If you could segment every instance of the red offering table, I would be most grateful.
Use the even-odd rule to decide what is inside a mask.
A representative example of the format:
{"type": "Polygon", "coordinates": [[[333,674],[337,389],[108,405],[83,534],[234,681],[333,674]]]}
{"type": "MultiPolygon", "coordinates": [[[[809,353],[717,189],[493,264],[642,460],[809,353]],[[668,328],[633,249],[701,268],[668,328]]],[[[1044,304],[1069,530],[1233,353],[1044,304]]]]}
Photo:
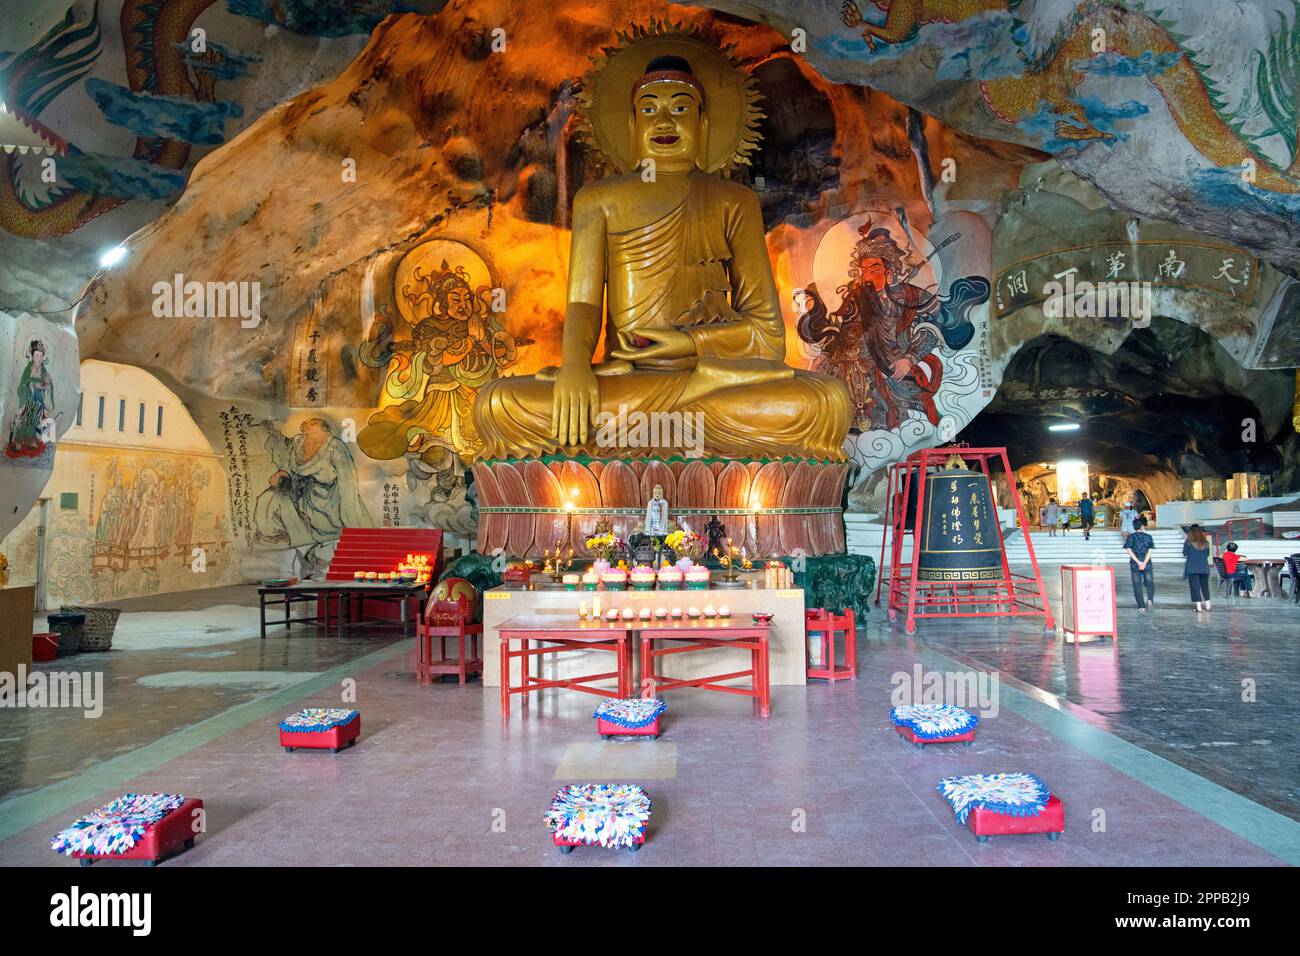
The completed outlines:
{"type": "Polygon", "coordinates": [[[758,701],[761,717],[770,716],[769,655],[768,639],[771,625],[760,625],[729,619],[703,619],[676,624],[666,623],[640,624],[642,682],[650,681],[655,693],[686,687],[697,687],[701,689],[751,697],[758,701]],[[747,649],[751,650],[751,666],[749,670],[689,679],[673,679],[654,674],[654,660],[665,656],[720,647],[747,649]],[[722,682],[743,677],[751,678],[751,687],[726,686],[722,682]],[[667,643],[667,647],[655,647],[658,642],[667,643]]]}
{"type": "MultiPolygon", "coordinates": [[[[325,582],[345,584],[354,582],[356,572],[381,571],[395,571],[408,554],[427,555],[430,561],[431,580],[436,582],[442,569],[443,530],[407,527],[352,528],[343,528],[325,576],[325,582]]],[[[339,595],[339,612],[346,613],[348,622],[358,621],[366,616],[402,620],[404,632],[409,612],[419,610],[418,604],[396,592],[359,591],[339,595]]],[[[329,611],[327,595],[318,608],[318,613],[327,619],[329,611]]]]}
{"type": "Polygon", "coordinates": [[[601,696],[623,698],[629,696],[631,680],[630,622],[581,621],[567,615],[524,614],[505,621],[499,627],[501,666],[501,702],[503,719],[509,717],[511,695],[528,693],[554,687],[561,687],[601,696]],[[616,671],[584,675],[564,679],[546,680],[532,673],[532,660],[542,655],[563,653],[569,651],[609,651],[616,655],[616,671]],[[511,662],[514,658],[520,660],[520,684],[511,684],[511,662]],[[617,689],[613,691],[588,685],[612,678],[617,680],[617,689]],[[518,641],[520,650],[511,649],[512,643],[518,641]]]}

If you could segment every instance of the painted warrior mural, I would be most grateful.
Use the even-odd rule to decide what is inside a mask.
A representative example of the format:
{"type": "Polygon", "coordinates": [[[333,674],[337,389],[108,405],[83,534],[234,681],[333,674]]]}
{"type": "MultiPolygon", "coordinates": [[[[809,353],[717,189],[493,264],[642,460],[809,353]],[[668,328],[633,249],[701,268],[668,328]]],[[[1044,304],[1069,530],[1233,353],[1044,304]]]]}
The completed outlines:
{"type": "Polygon", "coordinates": [[[910,282],[924,263],[908,256],[886,228],[874,227],[870,219],[860,229],[848,272],[849,282],[837,289],[842,304],[829,315],[813,284],[805,288],[796,330],[802,340],[819,350],[813,369],[837,376],[849,387],[856,430],[897,429],[905,419],[918,414],[937,427],[940,416],[934,401],[944,376],[939,348],[961,349],[971,342],[975,329],[968,316],[971,308],[988,300],[990,284],[980,276],[957,278],[946,298],[910,282]]]}

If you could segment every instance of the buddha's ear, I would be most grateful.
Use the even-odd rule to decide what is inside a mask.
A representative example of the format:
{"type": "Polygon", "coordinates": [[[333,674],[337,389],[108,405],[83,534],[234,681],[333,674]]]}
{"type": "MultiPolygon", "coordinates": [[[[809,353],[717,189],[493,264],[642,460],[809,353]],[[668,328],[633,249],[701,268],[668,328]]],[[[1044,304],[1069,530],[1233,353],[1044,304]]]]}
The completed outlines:
{"type": "Polygon", "coordinates": [[[707,114],[701,113],[699,128],[699,142],[697,150],[696,166],[702,170],[707,171],[708,158],[709,154],[708,145],[709,123],[707,114]]]}

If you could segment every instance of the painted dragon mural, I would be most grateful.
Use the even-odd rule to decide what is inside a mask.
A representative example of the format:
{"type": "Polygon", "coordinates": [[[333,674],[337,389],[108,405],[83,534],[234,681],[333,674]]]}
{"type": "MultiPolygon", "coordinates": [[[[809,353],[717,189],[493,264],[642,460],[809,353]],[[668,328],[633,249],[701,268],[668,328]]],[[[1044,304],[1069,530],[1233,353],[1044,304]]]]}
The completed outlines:
{"type": "MultiPolygon", "coordinates": [[[[0,103],[53,145],[66,146],[67,156],[59,161],[59,184],[52,190],[36,184],[35,159],[0,152],[0,228],[23,239],[47,239],[69,234],[93,219],[133,199],[171,199],[183,189],[194,146],[224,143],[223,122],[244,112],[236,103],[219,100],[215,91],[218,80],[238,80],[261,58],[194,35],[196,22],[218,0],[122,0],[117,19],[124,51],[125,87],[89,75],[104,51],[103,32],[111,21],[107,11],[114,0],[95,0],[87,19],[79,22],[73,6],[39,39],[20,52],[0,52],[0,103]],[[58,96],[78,86],[111,121],[137,133],[130,157],[107,156],[80,149],[41,121],[42,114],[58,96]]],[[[412,9],[408,4],[376,0],[359,3],[351,0],[227,0],[224,12],[319,37],[368,32],[387,13],[412,9]]]]}
{"type": "Polygon", "coordinates": [[[1020,65],[1019,74],[978,80],[984,103],[1001,122],[1014,125],[1040,126],[1045,113],[1056,117],[1045,145],[1049,150],[1073,142],[1116,139],[1116,135],[1092,120],[1088,102],[1078,96],[1079,87],[1090,71],[1127,71],[1125,75],[1143,73],[1159,91],[1184,136],[1202,155],[1221,168],[1255,166],[1255,187],[1291,195],[1300,192],[1300,151],[1297,147],[1296,85],[1300,70],[1300,2],[1291,20],[1279,13],[1279,28],[1266,51],[1258,54],[1256,74],[1258,102],[1271,121],[1269,129],[1253,137],[1245,133],[1241,122],[1228,109],[1223,95],[1171,24],[1117,0],[1090,0],[1075,7],[1044,50],[1036,53],[1028,45],[1023,21],[1014,16],[1023,0],[877,0],[875,6],[886,14],[883,23],[872,22],[853,0],[843,3],[841,18],[846,27],[859,31],[870,51],[915,40],[923,25],[999,16],[1010,20],[1010,33],[1020,65]],[[1291,162],[1281,168],[1255,146],[1254,141],[1276,133],[1290,141],[1291,162]]]}

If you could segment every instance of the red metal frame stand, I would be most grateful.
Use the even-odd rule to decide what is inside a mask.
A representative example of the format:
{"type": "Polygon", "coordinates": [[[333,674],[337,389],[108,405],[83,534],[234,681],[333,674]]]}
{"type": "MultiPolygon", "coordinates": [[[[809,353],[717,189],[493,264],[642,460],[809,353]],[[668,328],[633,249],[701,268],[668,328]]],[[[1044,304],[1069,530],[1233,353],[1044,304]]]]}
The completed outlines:
{"type": "MultiPolygon", "coordinates": [[[[904,611],[906,634],[915,634],[917,619],[1022,616],[1043,617],[1045,631],[1055,631],[1055,622],[1029,533],[1029,527],[1014,480],[1008,482],[1032,568],[1032,577],[1010,571],[999,520],[995,522],[1002,559],[1002,579],[965,582],[931,582],[918,580],[920,553],[917,536],[924,522],[926,475],[942,467],[952,455],[959,455],[971,470],[980,470],[992,482],[989,461],[1000,461],[1007,477],[1014,476],[1005,448],[977,448],[955,445],[916,451],[903,462],[892,464],[888,475],[885,523],[890,553],[887,605],[891,623],[904,611]],[[912,536],[911,560],[905,566],[901,560],[906,537],[912,536]],[[914,493],[915,500],[913,528],[908,530],[906,508],[914,493]]],[[[883,573],[877,589],[876,604],[880,603],[883,573]]],[[[882,540],[881,559],[883,564],[886,542],[882,540]]]]}

